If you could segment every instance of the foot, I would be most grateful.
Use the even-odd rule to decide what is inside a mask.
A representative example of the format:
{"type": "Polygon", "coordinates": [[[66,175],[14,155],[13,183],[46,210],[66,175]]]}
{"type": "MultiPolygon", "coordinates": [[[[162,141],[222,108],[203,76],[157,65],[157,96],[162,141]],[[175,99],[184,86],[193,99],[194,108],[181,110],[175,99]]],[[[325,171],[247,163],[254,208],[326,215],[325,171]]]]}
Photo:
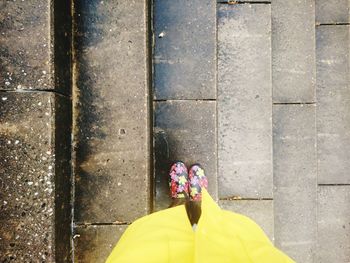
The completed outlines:
{"type": "Polygon", "coordinates": [[[202,197],[202,188],[203,188],[207,189],[208,185],[208,181],[203,168],[198,164],[194,164],[190,169],[189,174],[189,179],[190,189],[189,191],[190,199],[194,201],[201,201],[202,197]]]}
{"type": "Polygon", "coordinates": [[[189,189],[188,172],[186,165],[182,162],[175,162],[171,167],[169,174],[170,176],[169,186],[170,188],[170,194],[172,198],[184,198],[188,197],[189,193],[189,189]]]}

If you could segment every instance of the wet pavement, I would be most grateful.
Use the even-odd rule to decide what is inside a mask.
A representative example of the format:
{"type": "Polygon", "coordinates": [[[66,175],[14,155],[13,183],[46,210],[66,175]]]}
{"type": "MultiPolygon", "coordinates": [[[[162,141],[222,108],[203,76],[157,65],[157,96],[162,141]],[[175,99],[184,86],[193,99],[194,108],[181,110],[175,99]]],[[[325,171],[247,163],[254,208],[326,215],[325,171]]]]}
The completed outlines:
{"type": "Polygon", "coordinates": [[[154,0],[152,5],[148,0],[112,1],[79,0],[72,3],[37,1],[6,1],[1,3],[0,26],[1,30],[0,65],[0,262],[84,262],[103,263],[129,224],[139,217],[169,207],[167,173],[172,161],[181,160],[189,165],[199,162],[205,167],[209,182],[209,191],[222,208],[247,215],[257,221],[275,245],[297,261],[305,263],[350,262],[350,178],[348,174],[350,152],[349,27],[349,1],[306,0],[297,4],[280,0],[264,1],[154,0]]]}

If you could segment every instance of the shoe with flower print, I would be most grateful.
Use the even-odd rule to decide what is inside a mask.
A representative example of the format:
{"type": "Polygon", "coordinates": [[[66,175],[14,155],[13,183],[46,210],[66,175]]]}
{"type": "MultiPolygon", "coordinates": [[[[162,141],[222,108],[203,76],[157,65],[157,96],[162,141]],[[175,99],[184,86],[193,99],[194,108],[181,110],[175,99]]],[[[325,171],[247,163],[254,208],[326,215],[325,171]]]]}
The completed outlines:
{"type": "Polygon", "coordinates": [[[189,193],[189,189],[188,172],[186,165],[182,162],[175,162],[171,167],[169,174],[170,176],[169,184],[170,190],[170,194],[172,198],[184,198],[188,197],[189,193]]]}
{"type": "Polygon", "coordinates": [[[203,168],[198,164],[195,164],[190,168],[189,173],[189,182],[190,186],[189,191],[190,199],[194,201],[201,201],[202,197],[202,188],[203,188],[207,189],[208,185],[208,181],[203,168]]]}

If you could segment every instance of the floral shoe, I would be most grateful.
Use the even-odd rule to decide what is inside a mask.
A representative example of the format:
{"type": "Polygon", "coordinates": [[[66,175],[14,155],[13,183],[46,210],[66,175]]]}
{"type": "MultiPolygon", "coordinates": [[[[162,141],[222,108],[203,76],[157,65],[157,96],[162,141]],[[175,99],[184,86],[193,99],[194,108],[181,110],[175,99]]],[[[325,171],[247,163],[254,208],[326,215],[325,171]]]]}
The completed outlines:
{"type": "Polygon", "coordinates": [[[208,185],[208,181],[203,168],[198,164],[194,164],[190,169],[189,174],[189,182],[190,186],[189,193],[191,200],[196,201],[201,201],[202,197],[202,188],[203,188],[207,189],[208,185]]]}
{"type": "Polygon", "coordinates": [[[170,176],[169,184],[171,197],[174,198],[184,198],[188,197],[189,193],[189,189],[188,172],[186,165],[182,162],[175,162],[171,167],[169,174],[170,176]]]}

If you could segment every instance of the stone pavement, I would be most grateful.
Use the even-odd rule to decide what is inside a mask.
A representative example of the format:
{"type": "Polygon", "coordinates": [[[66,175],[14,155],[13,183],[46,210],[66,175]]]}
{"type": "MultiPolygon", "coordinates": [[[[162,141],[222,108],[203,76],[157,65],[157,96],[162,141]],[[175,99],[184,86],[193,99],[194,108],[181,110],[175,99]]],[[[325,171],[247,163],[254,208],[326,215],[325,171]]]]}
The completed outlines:
{"type": "Polygon", "coordinates": [[[298,262],[309,263],[350,263],[350,192],[349,159],[350,155],[349,18],[349,1],[306,0],[297,2],[277,0],[268,1],[186,0],[73,1],[72,5],[58,1],[35,1],[8,1],[1,3],[0,90],[0,256],[1,262],[74,262],[103,262],[129,224],[141,216],[166,208],[169,204],[167,174],[171,161],[182,160],[189,164],[199,162],[205,166],[209,179],[209,191],[222,208],[244,214],[256,220],[275,244],[298,262]]]}
{"type": "Polygon", "coordinates": [[[71,122],[70,77],[70,50],[71,32],[70,5],[68,1],[56,1],[39,0],[35,1],[0,1],[0,157],[0,262],[67,262],[70,258],[71,244],[71,207],[70,203],[71,185],[71,177],[70,154],[71,150],[70,133],[71,122]]]}

